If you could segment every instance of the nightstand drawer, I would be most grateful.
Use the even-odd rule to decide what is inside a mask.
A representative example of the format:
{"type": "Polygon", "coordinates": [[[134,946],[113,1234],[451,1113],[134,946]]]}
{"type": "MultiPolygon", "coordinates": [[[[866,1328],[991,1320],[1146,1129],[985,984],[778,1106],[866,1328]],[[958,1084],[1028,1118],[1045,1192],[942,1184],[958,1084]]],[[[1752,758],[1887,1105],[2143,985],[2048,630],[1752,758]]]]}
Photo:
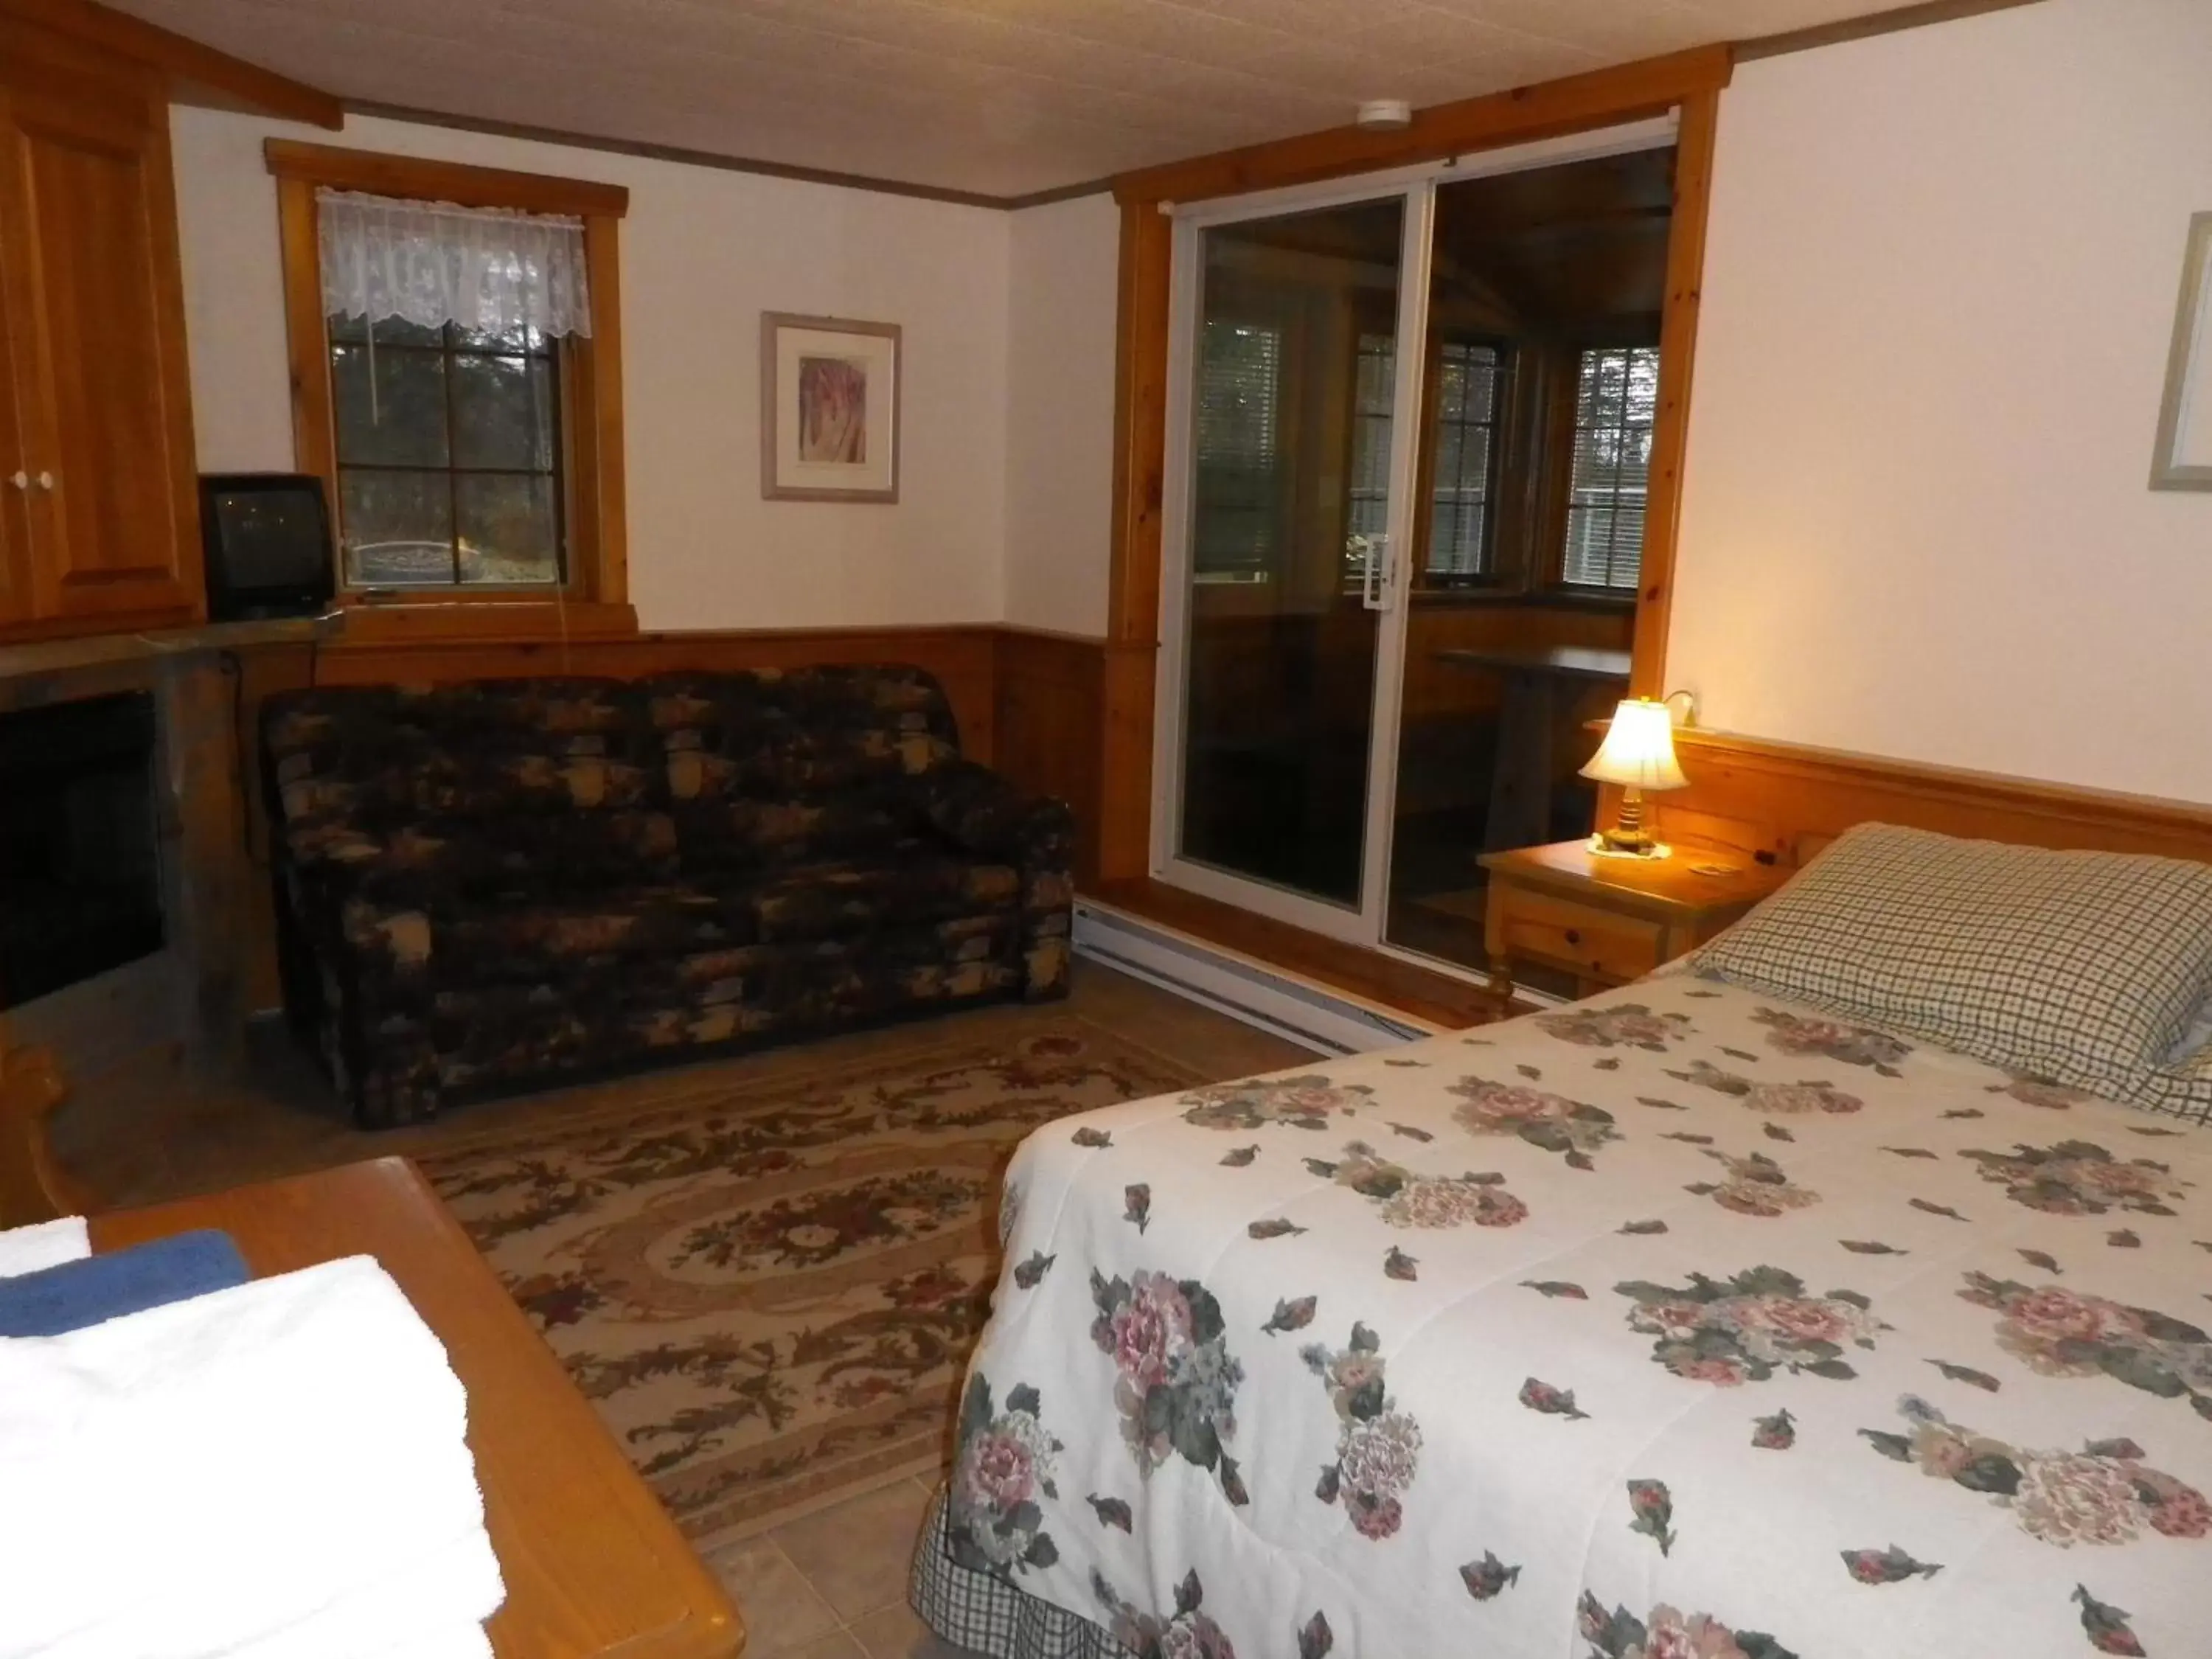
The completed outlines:
{"type": "Polygon", "coordinates": [[[1493,890],[1492,953],[1531,959],[1571,970],[1586,978],[1620,982],[1634,979],[1654,970],[1662,960],[1663,925],[1507,885],[1493,890]]]}

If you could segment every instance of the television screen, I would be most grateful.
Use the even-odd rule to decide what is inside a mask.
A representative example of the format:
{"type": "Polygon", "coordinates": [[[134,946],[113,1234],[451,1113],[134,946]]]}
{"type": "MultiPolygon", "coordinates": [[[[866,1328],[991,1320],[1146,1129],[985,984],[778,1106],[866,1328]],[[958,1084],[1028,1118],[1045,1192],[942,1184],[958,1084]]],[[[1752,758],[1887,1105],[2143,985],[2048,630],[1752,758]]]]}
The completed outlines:
{"type": "Polygon", "coordinates": [[[236,475],[203,477],[203,508],[211,612],[218,617],[313,612],[328,600],[332,592],[331,549],[320,481],[312,476],[236,475]]]}

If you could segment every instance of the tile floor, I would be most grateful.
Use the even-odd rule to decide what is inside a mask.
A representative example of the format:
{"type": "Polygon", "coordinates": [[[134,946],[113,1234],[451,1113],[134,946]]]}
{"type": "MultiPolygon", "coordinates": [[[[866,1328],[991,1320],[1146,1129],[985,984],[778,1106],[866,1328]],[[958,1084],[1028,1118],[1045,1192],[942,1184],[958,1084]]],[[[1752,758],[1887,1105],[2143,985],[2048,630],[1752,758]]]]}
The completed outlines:
{"type": "Polygon", "coordinates": [[[908,1564],[931,1492],[929,1480],[917,1477],[870,1492],[709,1554],[707,1559],[744,1610],[748,1627],[746,1659],[959,1659],[969,1652],[937,1639],[904,1604],[908,1564]]]}
{"type": "MultiPolygon", "coordinates": [[[[461,1108],[431,1126],[374,1133],[352,1128],[329,1090],[279,1027],[260,1034],[250,1073],[244,1079],[196,1080],[151,1055],[70,1079],[73,1092],[54,1122],[54,1146],[65,1165],[112,1206],[147,1203],[366,1158],[427,1152],[455,1137],[556,1118],[573,1103],[564,1091],[461,1108]]],[[[749,1631],[745,1659],[960,1659],[966,1651],[938,1641],[904,1606],[908,1567],[932,1483],[915,1478],[867,1492],[707,1555],[738,1604],[749,1631]]],[[[1083,963],[1066,1002],[1038,1007],[996,1007],[711,1064],[748,1076],[792,1076],[950,1032],[1019,1031],[1073,1012],[1217,1079],[1275,1070],[1310,1061],[1308,1052],[1094,963],[1083,963]]]]}

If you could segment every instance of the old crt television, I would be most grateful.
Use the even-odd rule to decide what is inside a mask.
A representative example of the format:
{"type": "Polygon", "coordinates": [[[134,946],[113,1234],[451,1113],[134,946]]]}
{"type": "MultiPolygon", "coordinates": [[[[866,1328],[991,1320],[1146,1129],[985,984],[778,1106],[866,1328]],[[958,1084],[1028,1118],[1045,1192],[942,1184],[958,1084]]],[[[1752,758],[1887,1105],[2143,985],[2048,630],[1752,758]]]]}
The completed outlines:
{"type": "Polygon", "coordinates": [[[335,592],[333,551],[329,514],[320,479],[311,474],[250,473],[200,476],[201,516],[210,618],[216,622],[319,615],[329,607],[335,592]]]}

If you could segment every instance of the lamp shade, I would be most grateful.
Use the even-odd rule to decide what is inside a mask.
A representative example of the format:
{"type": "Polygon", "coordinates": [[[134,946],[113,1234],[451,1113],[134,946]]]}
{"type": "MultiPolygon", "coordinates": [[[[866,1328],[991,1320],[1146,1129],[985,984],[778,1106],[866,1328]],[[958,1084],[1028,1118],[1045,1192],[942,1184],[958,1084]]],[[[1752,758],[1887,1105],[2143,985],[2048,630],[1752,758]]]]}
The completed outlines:
{"type": "Polygon", "coordinates": [[[1647,699],[1621,701],[1598,751],[1581,770],[1582,775],[1601,781],[1633,787],[1647,792],[1676,789],[1688,783],[1674,751],[1672,716],[1666,703],[1647,699]]]}

